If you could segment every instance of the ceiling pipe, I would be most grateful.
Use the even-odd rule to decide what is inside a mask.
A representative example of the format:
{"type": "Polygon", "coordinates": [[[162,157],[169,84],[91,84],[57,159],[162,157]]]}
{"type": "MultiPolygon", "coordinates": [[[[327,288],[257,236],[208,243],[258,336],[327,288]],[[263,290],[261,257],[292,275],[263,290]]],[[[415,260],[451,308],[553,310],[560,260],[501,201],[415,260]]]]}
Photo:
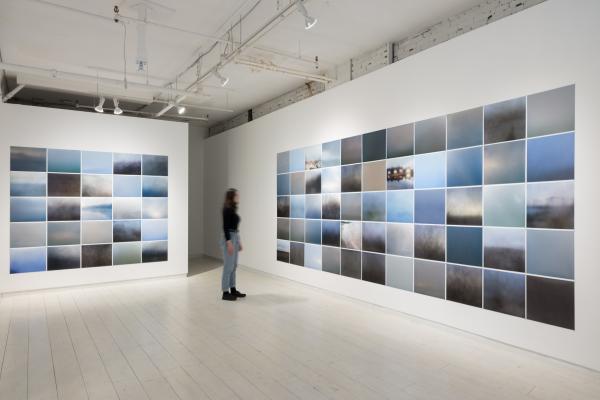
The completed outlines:
{"type": "MultiPolygon", "coordinates": [[[[197,117],[186,115],[169,115],[168,118],[174,118],[187,120],[191,119],[192,120],[209,121],[208,117],[197,117]]],[[[123,112],[129,114],[138,114],[147,116],[154,117],[154,113],[141,111],[133,110],[122,109],[123,112]]],[[[75,108],[93,109],[95,107],[91,106],[78,104],[75,108]]],[[[105,110],[114,112],[114,108],[104,108],[105,110]]]]}
{"type": "Polygon", "coordinates": [[[183,90],[133,82],[128,82],[128,88],[124,89],[124,81],[122,80],[70,72],[56,70],[38,67],[0,62],[0,68],[7,71],[23,73],[55,79],[75,80],[86,81],[96,83],[98,82],[104,86],[112,86],[124,90],[133,89],[145,92],[153,93],[157,93],[173,94],[193,98],[200,100],[205,100],[210,97],[206,95],[201,95],[183,90]]]}
{"type": "Polygon", "coordinates": [[[23,84],[21,84],[17,86],[12,90],[4,96],[2,97],[2,101],[5,102],[6,102],[12,98],[26,86],[23,84]]]}
{"type": "Polygon", "coordinates": [[[248,60],[248,59],[237,58],[233,61],[237,64],[244,65],[251,67],[270,71],[277,72],[296,77],[312,81],[324,83],[330,83],[334,81],[334,79],[319,75],[307,73],[302,71],[280,66],[274,64],[257,61],[248,60]]]}

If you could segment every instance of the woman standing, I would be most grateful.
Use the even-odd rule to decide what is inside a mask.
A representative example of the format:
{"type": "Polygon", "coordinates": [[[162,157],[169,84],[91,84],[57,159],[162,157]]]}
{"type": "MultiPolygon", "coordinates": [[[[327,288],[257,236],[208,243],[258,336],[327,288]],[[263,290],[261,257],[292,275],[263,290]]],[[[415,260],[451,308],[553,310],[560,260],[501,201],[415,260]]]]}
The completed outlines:
{"type": "Polygon", "coordinates": [[[239,236],[238,227],[241,219],[237,213],[237,209],[239,202],[239,192],[232,188],[227,190],[222,213],[223,221],[224,244],[223,249],[224,265],[222,279],[223,300],[234,301],[239,297],[244,297],[247,295],[236,290],[236,273],[238,258],[238,252],[242,250],[242,245],[239,236]]]}

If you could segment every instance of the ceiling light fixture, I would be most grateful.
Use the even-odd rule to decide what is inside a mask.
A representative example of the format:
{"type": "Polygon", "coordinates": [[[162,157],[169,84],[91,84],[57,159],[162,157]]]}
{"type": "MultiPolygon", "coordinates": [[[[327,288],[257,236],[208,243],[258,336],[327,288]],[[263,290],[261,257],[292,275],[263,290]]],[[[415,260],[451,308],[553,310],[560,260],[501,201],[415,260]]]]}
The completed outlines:
{"type": "Polygon", "coordinates": [[[114,114],[116,115],[120,115],[124,112],[123,111],[119,106],[119,102],[117,98],[113,98],[114,106],[114,114]]]}
{"type": "Polygon", "coordinates": [[[103,113],[104,111],[103,107],[105,100],[105,98],[103,97],[101,97],[97,106],[94,108],[96,112],[103,113]]]}
{"type": "Polygon", "coordinates": [[[225,87],[228,83],[230,79],[229,78],[224,76],[220,73],[219,69],[216,69],[214,73],[215,76],[219,79],[221,83],[221,87],[225,87]]]}
{"type": "Polygon", "coordinates": [[[180,113],[180,115],[185,113],[186,109],[186,108],[187,107],[179,105],[181,106],[177,106],[177,111],[179,115],[180,113]]]}
{"type": "Polygon", "coordinates": [[[303,16],[305,20],[305,29],[308,30],[315,26],[318,20],[316,18],[312,17],[309,15],[307,10],[302,1],[303,0],[296,0],[296,2],[298,10],[303,16]]]}

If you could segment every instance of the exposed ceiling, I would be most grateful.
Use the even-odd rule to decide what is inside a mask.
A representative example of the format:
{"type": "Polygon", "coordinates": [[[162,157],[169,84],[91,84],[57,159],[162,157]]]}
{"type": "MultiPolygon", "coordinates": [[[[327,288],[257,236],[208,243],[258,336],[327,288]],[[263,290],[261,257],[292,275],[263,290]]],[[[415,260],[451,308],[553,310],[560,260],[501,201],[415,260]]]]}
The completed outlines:
{"type": "MultiPolygon", "coordinates": [[[[92,110],[98,93],[109,98],[117,95],[126,111],[138,111],[140,116],[151,116],[162,109],[168,101],[181,101],[187,108],[185,115],[192,120],[208,118],[210,125],[222,121],[301,85],[306,79],[278,72],[262,70],[230,62],[221,69],[220,73],[231,79],[224,89],[215,75],[211,74],[185,99],[180,99],[182,92],[142,87],[146,84],[159,88],[176,81],[172,86],[182,90],[223,60],[222,55],[232,48],[229,39],[235,48],[293,2],[289,0],[45,0],[0,0],[0,54],[4,63],[36,67],[59,71],[43,74],[28,70],[6,71],[9,90],[20,84],[27,85],[11,100],[51,106],[72,107],[78,105],[81,110],[92,110]],[[138,51],[138,26],[145,26],[148,65],[145,72],[137,72],[135,62],[138,51]],[[224,39],[196,66],[181,75],[198,57],[215,43],[215,37],[224,39]],[[148,5],[147,24],[137,23],[139,4],[148,5]],[[113,5],[118,5],[121,23],[114,23],[113,5]],[[79,73],[93,78],[80,79],[60,72],[79,73]],[[124,62],[126,66],[128,89],[123,89],[124,62]],[[104,79],[116,80],[111,84],[104,79]]],[[[234,56],[320,75],[354,57],[390,41],[403,38],[478,4],[482,0],[304,0],[308,13],[319,21],[311,30],[304,30],[304,19],[295,6],[261,32],[260,38],[234,56]],[[317,69],[314,60],[316,55],[320,61],[317,69]]],[[[179,118],[176,108],[171,108],[162,117],[179,118]]],[[[112,101],[107,99],[106,105],[112,108],[112,101]]]]}

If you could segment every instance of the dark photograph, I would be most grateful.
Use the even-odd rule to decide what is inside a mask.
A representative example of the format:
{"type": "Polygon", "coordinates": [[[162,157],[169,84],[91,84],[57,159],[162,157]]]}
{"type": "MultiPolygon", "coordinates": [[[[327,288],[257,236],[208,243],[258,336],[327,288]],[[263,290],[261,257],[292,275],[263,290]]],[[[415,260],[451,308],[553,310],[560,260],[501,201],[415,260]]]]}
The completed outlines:
{"type": "Polygon", "coordinates": [[[132,175],[141,175],[141,156],[136,154],[124,154],[115,153],[113,156],[113,174],[132,175]]]}
{"type": "Polygon", "coordinates": [[[385,255],[363,252],[362,255],[362,280],[382,285],[385,285],[385,255]]]}
{"type": "MultiPolygon", "coordinates": [[[[291,242],[290,244],[289,259],[289,263],[299,266],[304,266],[304,243],[299,243],[291,242]]],[[[282,258],[286,258],[285,257],[282,253],[282,258]]],[[[279,250],[278,252],[278,260],[279,258],[279,250]]]]}
{"type": "Polygon", "coordinates": [[[288,173],[290,170],[290,152],[288,151],[284,151],[286,152],[277,153],[277,174],[284,173],[288,173]]]}
{"type": "Polygon", "coordinates": [[[78,174],[62,174],[48,173],[48,197],[81,197],[81,176],[78,174]]]}
{"type": "Polygon", "coordinates": [[[386,224],[382,223],[363,223],[362,230],[362,247],[363,251],[376,252],[381,253],[385,253],[386,224]]]}
{"type": "Polygon", "coordinates": [[[386,170],[387,190],[411,189],[414,188],[414,160],[412,156],[406,157],[391,159],[387,160],[386,170]]]}
{"type": "Polygon", "coordinates": [[[81,256],[82,260],[82,267],[93,267],[108,266],[112,265],[112,244],[101,244],[103,245],[98,245],[82,246],[82,252],[81,256]]]}
{"type": "Polygon", "coordinates": [[[484,272],[484,308],[490,310],[524,318],[525,316],[525,276],[521,274],[501,271],[491,270],[486,269],[484,272]]]}
{"type": "Polygon", "coordinates": [[[159,262],[168,261],[168,241],[161,241],[157,242],[142,242],[142,263],[155,262],[159,262]]]}
{"type": "Polygon", "coordinates": [[[363,157],[362,161],[365,162],[384,159],[386,158],[386,129],[367,133],[363,135],[363,157]]]}
{"type": "Polygon", "coordinates": [[[343,166],[341,170],[341,188],[342,192],[360,192],[362,189],[361,181],[362,183],[362,165],[360,164],[353,165],[343,166]]]}
{"type": "Polygon", "coordinates": [[[278,196],[277,199],[277,217],[289,218],[290,216],[290,197],[288,196],[278,196]]]}
{"type": "Polygon", "coordinates": [[[341,196],[341,220],[361,220],[361,213],[362,193],[342,193],[341,196]]]}
{"type": "Polygon", "coordinates": [[[48,247],[47,252],[47,267],[48,271],[57,270],[80,268],[80,246],[62,246],[58,247],[48,247]]]}
{"type": "Polygon", "coordinates": [[[447,300],[456,302],[480,308],[482,307],[482,269],[449,264],[447,264],[447,273],[446,282],[447,300]]]}
{"type": "Polygon", "coordinates": [[[414,257],[419,258],[440,261],[445,261],[445,226],[427,225],[414,225],[415,232],[414,245],[414,257]]]}
{"type": "Polygon", "coordinates": [[[73,245],[80,244],[81,230],[81,226],[79,221],[75,222],[49,222],[47,228],[47,238],[48,246],[52,246],[73,245]]]}
{"type": "Polygon", "coordinates": [[[278,218],[277,221],[277,239],[288,240],[290,240],[290,220],[288,219],[282,218],[278,218]]]}
{"type": "Polygon", "coordinates": [[[327,219],[340,220],[340,194],[323,194],[322,197],[322,218],[327,219]]]}
{"type": "Polygon", "coordinates": [[[575,304],[574,282],[533,276],[527,276],[527,318],[536,321],[568,329],[575,330],[575,304]]]}
{"type": "Polygon", "coordinates": [[[322,244],[326,246],[330,246],[339,247],[340,245],[340,221],[322,221],[322,244]]]}
{"type": "Polygon", "coordinates": [[[168,156],[148,155],[142,155],[142,170],[143,175],[162,176],[168,176],[168,156]]]}
{"type": "Polygon", "coordinates": [[[380,160],[382,161],[371,162],[363,164],[362,191],[382,191],[386,190],[386,160],[380,160]]]}
{"type": "Polygon", "coordinates": [[[80,198],[48,198],[48,221],[73,221],[80,220],[81,212],[81,205],[80,198]]]}
{"type": "Polygon", "coordinates": [[[552,183],[536,183],[527,185],[527,227],[534,228],[574,229],[574,186],[573,182],[554,182],[552,183]]]}
{"type": "Polygon", "coordinates": [[[527,118],[528,132],[529,137],[573,131],[575,126],[575,85],[571,85],[527,96],[527,110],[528,114],[527,118]]]}
{"type": "Polygon", "coordinates": [[[113,242],[124,242],[141,241],[141,224],[139,220],[137,221],[113,221],[113,242]]]}
{"type": "Polygon", "coordinates": [[[305,194],[316,194],[321,193],[321,170],[312,170],[310,171],[306,171],[305,178],[305,194]]]}
{"type": "Polygon", "coordinates": [[[489,144],[525,138],[526,118],[526,98],[522,97],[514,99],[485,106],[484,114],[485,116],[484,127],[485,143],[489,144]]]}
{"type": "Polygon", "coordinates": [[[10,146],[10,171],[23,171],[46,172],[46,148],[15,147],[10,146]]]}
{"type": "Polygon", "coordinates": [[[341,144],[341,163],[342,165],[358,163],[362,162],[362,135],[358,135],[353,137],[342,139],[341,144]]]}
{"type": "Polygon", "coordinates": [[[341,249],[341,275],[357,279],[361,279],[361,252],[351,250],[341,249]]]}

